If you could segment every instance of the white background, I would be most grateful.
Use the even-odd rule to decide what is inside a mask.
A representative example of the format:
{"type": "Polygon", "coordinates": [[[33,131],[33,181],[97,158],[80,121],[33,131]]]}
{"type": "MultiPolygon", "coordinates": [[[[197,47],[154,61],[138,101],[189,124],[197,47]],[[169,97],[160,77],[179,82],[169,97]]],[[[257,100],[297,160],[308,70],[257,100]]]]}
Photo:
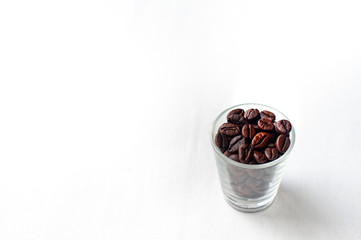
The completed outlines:
{"type": "Polygon", "coordinates": [[[2,0],[0,4],[0,239],[235,239],[361,239],[361,113],[360,109],[361,99],[361,3],[357,1],[324,1],[320,0],[290,1],[135,0],[131,1],[94,0],[34,1],[2,0]],[[260,213],[248,214],[235,211],[223,200],[209,138],[210,125],[218,113],[229,106],[246,102],[257,102],[272,106],[282,111],[291,119],[296,131],[296,144],[288,163],[277,198],[270,208],[260,213]]]}

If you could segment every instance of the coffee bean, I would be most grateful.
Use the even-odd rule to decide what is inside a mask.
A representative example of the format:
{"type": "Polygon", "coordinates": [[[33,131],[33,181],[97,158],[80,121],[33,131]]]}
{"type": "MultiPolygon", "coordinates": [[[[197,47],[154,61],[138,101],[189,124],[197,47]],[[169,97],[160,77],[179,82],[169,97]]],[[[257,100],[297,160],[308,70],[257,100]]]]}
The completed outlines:
{"type": "Polygon", "coordinates": [[[291,123],[287,120],[281,120],[277,122],[276,121],[275,128],[276,132],[279,134],[286,134],[290,132],[292,128],[291,123]]]}
{"type": "Polygon", "coordinates": [[[227,149],[229,144],[229,140],[227,138],[222,136],[222,134],[218,132],[215,137],[215,142],[218,148],[223,152],[227,149]]]}
{"type": "Polygon", "coordinates": [[[255,148],[262,148],[266,147],[270,140],[270,138],[268,134],[264,132],[259,132],[261,133],[256,134],[252,140],[251,145],[255,148]]]}
{"type": "Polygon", "coordinates": [[[262,110],[260,114],[261,118],[264,118],[268,119],[273,122],[275,121],[275,115],[271,112],[266,110],[262,110]]]}
{"type": "Polygon", "coordinates": [[[258,151],[255,150],[253,154],[253,156],[256,162],[260,164],[267,162],[267,158],[266,157],[262,152],[258,151]]]}
{"type": "Polygon", "coordinates": [[[258,126],[260,130],[265,131],[272,131],[274,129],[274,125],[273,125],[272,121],[266,118],[260,118],[262,119],[258,120],[258,126]]]}
{"type": "Polygon", "coordinates": [[[227,119],[228,123],[241,124],[245,121],[244,116],[244,110],[242,109],[235,109],[231,111],[227,114],[227,119]]]}
{"type": "Polygon", "coordinates": [[[239,156],[239,161],[242,163],[249,163],[252,159],[252,150],[248,144],[244,144],[240,145],[238,152],[239,156]]]}
{"type": "Polygon", "coordinates": [[[246,143],[246,139],[242,136],[240,135],[235,137],[230,141],[230,142],[228,150],[231,153],[235,153],[237,152],[240,145],[246,143]]]}
{"type": "Polygon", "coordinates": [[[215,143],[218,148],[222,149],[223,148],[222,143],[222,137],[220,133],[218,132],[215,137],[215,143]]]}
{"type": "Polygon", "coordinates": [[[255,135],[256,132],[255,131],[254,127],[252,125],[248,124],[247,124],[243,126],[242,129],[242,134],[245,138],[252,139],[255,135]]]}
{"type": "Polygon", "coordinates": [[[269,147],[265,149],[265,155],[269,161],[272,161],[278,158],[278,152],[276,148],[271,148],[269,147]]]}
{"type": "Polygon", "coordinates": [[[248,109],[245,113],[245,118],[250,121],[253,121],[258,120],[259,116],[259,110],[257,109],[248,109]]]}
{"type": "Polygon", "coordinates": [[[284,134],[283,134],[279,136],[276,141],[276,146],[277,150],[281,153],[285,153],[288,149],[290,145],[290,141],[289,137],[284,134]]]}
{"type": "Polygon", "coordinates": [[[219,131],[223,136],[229,137],[233,137],[240,134],[240,130],[238,126],[236,124],[230,123],[225,123],[220,126],[219,131]]]}

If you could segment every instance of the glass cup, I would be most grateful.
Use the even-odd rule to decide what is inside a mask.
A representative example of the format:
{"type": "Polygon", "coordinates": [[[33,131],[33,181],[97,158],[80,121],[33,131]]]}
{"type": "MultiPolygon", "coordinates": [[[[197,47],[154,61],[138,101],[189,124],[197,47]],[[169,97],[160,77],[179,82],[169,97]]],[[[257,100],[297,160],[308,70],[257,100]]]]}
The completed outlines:
{"type": "Polygon", "coordinates": [[[244,164],[233,160],[225,156],[215,144],[215,136],[220,126],[227,121],[226,117],[229,111],[238,108],[246,110],[252,108],[257,108],[259,111],[266,110],[273,112],[276,116],[276,121],[283,119],[289,120],[283,113],[271,107],[265,105],[252,103],[244,103],[229,108],[220,113],[213,123],[211,131],[211,143],[213,147],[219,176],[222,190],[224,194],[225,199],[231,206],[237,210],[245,212],[256,212],[265,209],[271,205],[276,195],[281,181],[284,168],[286,164],[286,160],[291,152],[295,142],[295,134],[294,125],[289,135],[290,141],[290,145],[287,151],[282,156],[275,160],[264,164],[244,164]]]}

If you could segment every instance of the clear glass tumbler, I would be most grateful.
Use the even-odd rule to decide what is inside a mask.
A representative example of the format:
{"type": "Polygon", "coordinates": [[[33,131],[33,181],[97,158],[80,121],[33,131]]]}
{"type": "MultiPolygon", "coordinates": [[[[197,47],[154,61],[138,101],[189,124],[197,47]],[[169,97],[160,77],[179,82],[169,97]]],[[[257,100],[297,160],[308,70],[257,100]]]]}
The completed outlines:
{"type": "Polygon", "coordinates": [[[220,126],[227,121],[226,117],[228,112],[234,109],[239,108],[246,110],[252,108],[257,108],[259,111],[266,110],[273,112],[276,116],[276,121],[283,119],[289,120],[292,123],[283,113],[271,107],[265,105],[252,103],[246,103],[231,107],[223,111],[215,120],[212,126],[211,133],[211,143],[213,147],[219,176],[222,189],[226,201],[234,208],[240,211],[247,212],[256,212],[264,209],[271,205],[277,193],[281,180],[286,161],[293,148],[295,141],[295,131],[293,125],[289,136],[291,141],[288,150],[279,158],[271,162],[263,164],[245,164],[232,160],[224,155],[215,144],[215,137],[220,126]]]}

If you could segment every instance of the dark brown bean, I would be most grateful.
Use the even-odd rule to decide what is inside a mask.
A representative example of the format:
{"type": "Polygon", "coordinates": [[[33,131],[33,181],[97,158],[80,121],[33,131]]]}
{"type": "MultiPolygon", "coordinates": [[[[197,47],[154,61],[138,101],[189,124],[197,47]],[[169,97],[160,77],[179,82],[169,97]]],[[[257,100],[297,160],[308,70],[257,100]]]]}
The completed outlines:
{"type": "Polygon", "coordinates": [[[244,115],[247,120],[252,121],[258,120],[259,116],[259,110],[257,109],[248,109],[245,113],[245,115],[244,115]]]}
{"type": "Polygon", "coordinates": [[[284,134],[283,134],[279,136],[276,141],[276,146],[277,150],[281,153],[285,153],[288,149],[290,145],[290,140],[288,136],[284,134]]]}
{"type": "Polygon", "coordinates": [[[228,123],[240,124],[244,123],[245,119],[244,118],[244,110],[242,109],[234,109],[227,114],[227,119],[228,123]]]}
{"type": "Polygon", "coordinates": [[[253,154],[253,156],[256,162],[260,164],[267,162],[267,158],[266,158],[265,154],[261,153],[263,152],[257,151],[255,150],[253,154]]]}
{"type": "Polygon", "coordinates": [[[274,122],[276,117],[275,116],[272,112],[266,110],[262,110],[260,114],[261,118],[265,118],[270,120],[270,121],[274,122]]]}
{"type": "Polygon", "coordinates": [[[276,148],[271,148],[269,147],[265,149],[265,155],[269,161],[272,161],[278,158],[278,152],[276,148]]]}
{"type": "Polygon", "coordinates": [[[252,159],[252,150],[248,144],[244,144],[240,145],[238,152],[239,156],[239,161],[242,163],[249,163],[252,159]]]}
{"type": "Polygon", "coordinates": [[[291,123],[287,120],[284,119],[279,121],[275,123],[275,129],[278,134],[286,134],[290,132],[292,128],[292,127],[291,123]]]}
{"type": "Polygon", "coordinates": [[[240,129],[236,124],[230,123],[225,123],[220,126],[219,131],[223,136],[229,137],[233,137],[240,134],[240,129]]]}
{"type": "Polygon", "coordinates": [[[264,132],[259,132],[261,133],[256,134],[254,138],[252,140],[251,145],[255,148],[265,148],[270,141],[270,138],[268,134],[264,132]]]}
{"type": "Polygon", "coordinates": [[[235,153],[237,152],[240,145],[246,143],[246,139],[242,136],[240,135],[235,137],[230,141],[228,151],[231,153],[235,153]]]}
{"type": "Polygon", "coordinates": [[[266,118],[260,118],[262,119],[258,120],[258,126],[260,130],[265,131],[270,131],[274,130],[274,126],[272,121],[266,118]]]}
{"type": "Polygon", "coordinates": [[[256,132],[253,126],[249,124],[247,124],[243,126],[242,129],[242,134],[245,138],[252,139],[255,135],[256,132]]]}
{"type": "Polygon", "coordinates": [[[219,149],[223,152],[225,152],[225,151],[228,147],[229,146],[229,142],[230,142],[228,138],[224,136],[219,132],[218,132],[215,137],[215,142],[219,149]]]}
{"type": "Polygon", "coordinates": [[[215,143],[218,148],[223,152],[225,151],[225,148],[223,146],[223,140],[222,135],[218,132],[215,137],[215,143]]]}

